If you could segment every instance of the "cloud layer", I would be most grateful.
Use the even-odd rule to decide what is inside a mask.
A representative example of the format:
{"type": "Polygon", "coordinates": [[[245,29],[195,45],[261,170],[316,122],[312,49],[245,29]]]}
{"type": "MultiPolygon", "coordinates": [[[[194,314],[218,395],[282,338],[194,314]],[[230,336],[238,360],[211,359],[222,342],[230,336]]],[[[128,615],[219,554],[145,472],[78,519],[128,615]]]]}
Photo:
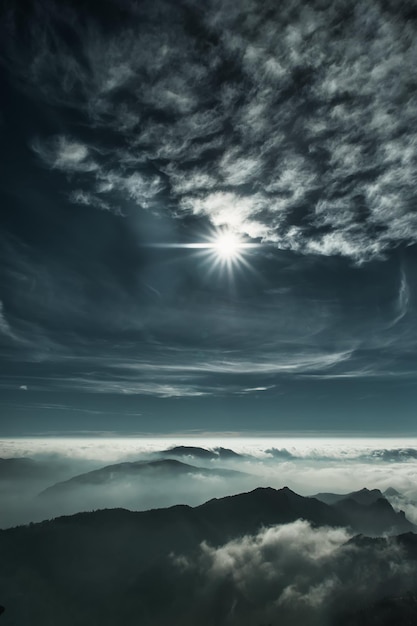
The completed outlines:
{"type": "MultiPolygon", "coordinates": [[[[95,508],[124,507],[137,510],[181,504],[198,505],[209,499],[246,491],[261,486],[279,489],[286,486],[305,496],[326,492],[345,494],[367,488],[378,488],[382,493],[391,488],[388,499],[397,511],[404,510],[411,521],[417,523],[417,493],[415,482],[417,467],[417,440],[300,438],[250,438],[241,436],[209,438],[201,436],[174,438],[133,437],[123,438],[117,433],[103,431],[94,438],[92,432],[69,432],[61,438],[56,430],[31,439],[23,438],[0,440],[0,458],[33,459],[34,468],[16,477],[8,474],[5,465],[0,476],[0,485],[4,506],[0,518],[0,527],[24,523],[95,508]],[[214,476],[196,472],[181,475],[127,476],[124,483],[76,484],[72,492],[63,492],[46,499],[37,498],[38,493],[59,482],[98,468],[125,462],[152,461],[162,458],[172,458],[193,466],[214,470],[214,476]],[[239,453],[206,458],[195,452],[195,446],[211,450],[222,446],[239,453]],[[159,454],[178,445],[192,446],[175,454],[159,454]],[[222,474],[222,469],[237,470],[239,474],[222,474]]],[[[76,408],[72,407],[68,418],[73,418],[76,408]]],[[[48,407],[54,412],[60,407],[48,407]]],[[[86,412],[80,409],[81,417],[86,412]]]]}
{"type": "Polygon", "coordinates": [[[342,255],[361,261],[380,255],[393,246],[417,241],[417,222],[414,214],[417,146],[415,90],[416,32],[410,3],[354,2],[312,3],[286,2],[282,5],[246,0],[237,7],[231,2],[208,1],[203,8],[190,0],[174,4],[160,0],[155,3],[122,3],[111,30],[104,17],[76,13],[67,5],[63,10],[52,2],[35,9],[25,49],[20,46],[21,25],[12,13],[7,17],[8,66],[51,105],[77,110],[89,125],[88,134],[73,128],[69,134],[33,138],[33,148],[45,165],[73,176],[72,201],[116,211],[143,209],[167,212],[176,217],[201,216],[215,226],[228,226],[242,234],[290,250],[321,255],[342,255]]]}

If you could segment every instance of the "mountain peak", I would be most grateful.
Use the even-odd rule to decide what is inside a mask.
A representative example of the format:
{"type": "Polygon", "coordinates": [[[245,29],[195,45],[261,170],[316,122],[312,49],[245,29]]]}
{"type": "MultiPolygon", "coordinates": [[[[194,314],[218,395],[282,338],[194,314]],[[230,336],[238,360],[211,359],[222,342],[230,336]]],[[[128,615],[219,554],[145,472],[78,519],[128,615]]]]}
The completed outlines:
{"type": "Polygon", "coordinates": [[[384,496],[389,497],[397,496],[401,496],[401,494],[399,491],[392,487],[388,487],[383,493],[384,496]]]}

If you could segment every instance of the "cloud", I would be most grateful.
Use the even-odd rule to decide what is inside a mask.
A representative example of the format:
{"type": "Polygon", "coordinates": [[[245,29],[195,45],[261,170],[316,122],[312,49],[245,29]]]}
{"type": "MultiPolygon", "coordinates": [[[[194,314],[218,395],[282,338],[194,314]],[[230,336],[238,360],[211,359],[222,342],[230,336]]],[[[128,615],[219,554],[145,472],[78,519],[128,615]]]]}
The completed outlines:
{"type": "MultiPolygon", "coordinates": [[[[125,292],[120,284],[102,286],[109,304],[103,312],[96,298],[86,299],[72,273],[66,270],[54,277],[54,267],[28,265],[18,258],[18,265],[27,278],[36,280],[36,292],[22,291],[21,297],[31,315],[30,320],[21,315],[16,321],[21,336],[26,338],[25,350],[14,356],[25,362],[24,372],[8,378],[2,385],[16,388],[24,376],[33,389],[76,390],[89,393],[140,394],[161,397],[194,397],[210,395],[261,393],[265,396],[281,392],[275,377],[293,376],[320,379],[372,378],[414,376],[414,369],[406,364],[392,370],[391,357],[415,343],[414,332],[398,336],[392,324],[392,312],[397,315],[397,294],[392,294],[392,305],[379,322],[373,319],[355,320],[351,309],[341,310],[331,302],[321,302],[286,291],[268,293],[261,301],[249,302],[243,298],[235,303],[216,303],[215,310],[204,293],[185,310],[180,303],[168,301],[164,286],[150,289],[147,282],[140,300],[125,292]],[[46,301],[48,314],[65,321],[69,330],[57,336],[42,325],[46,301]],[[108,332],[124,335],[116,345],[107,336],[108,332]],[[135,350],[138,336],[142,346],[140,354],[135,350]],[[48,301],[44,295],[52,292],[57,296],[48,301]]],[[[99,281],[95,279],[96,288],[101,288],[99,281]]]]}
{"type": "Polygon", "coordinates": [[[367,458],[371,458],[375,460],[380,460],[386,462],[405,462],[417,459],[417,449],[413,448],[403,448],[385,449],[383,448],[381,449],[372,450],[368,457],[364,456],[367,458]]]}
{"type": "Polygon", "coordinates": [[[69,197],[72,203],[83,205],[95,207],[103,210],[110,211],[122,215],[121,211],[116,207],[104,201],[98,196],[90,192],[79,189],[72,191],[69,197]]]}
{"type": "MultiPolygon", "coordinates": [[[[74,345],[70,354],[67,347],[62,346],[49,355],[45,353],[42,357],[42,367],[38,365],[25,371],[26,378],[31,381],[31,388],[39,390],[70,390],[88,393],[135,395],[147,395],[164,398],[197,397],[211,395],[238,394],[246,395],[274,390],[277,385],[262,385],[254,387],[247,387],[245,382],[267,376],[285,374],[297,374],[330,370],[349,357],[344,354],[279,354],[272,352],[268,357],[254,356],[253,360],[243,359],[238,353],[222,360],[218,350],[207,350],[203,361],[194,349],[158,349],[142,358],[136,357],[131,359],[115,354],[110,359],[104,355],[86,356],[74,353],[74,345]],[[64,374],[67,363],[71,363],[72,375],[64,374]],[[50,370],[53,363],[55,371],[50,370]]],[[[3,388],[13,388],[17,383],[17,378],[11,377],[2,383],[3,388]]],[[[26,356],[28,360],[37,360],[35,356],[26,356]]]]}
{"type": "Polygon", "coordinates": [[[222,619],[231,623],[248,624],[280,621],[283,625],[301,622],[310,626],[337,621],[344,614],[369,606],[390,594],[405,593],[411,587],[415,564],[405,558],[401,548],[395,541],[385,540],[352,542],[344,529],[314,528],[306,521],[300,520],[293,523],[264,529],[256,535],[237,539],[218,547],[202,544],[199,556],[192,561],[178,554],[173,557],[179,572],[192,572],[196,580],[196,601],[203,615],[207,615],[208,621],[215,605],[222,619]],[[221,600],[221,591],[227,588],[227,600],[221,600]]]}
{"type": "Polygon", "coordinates": [[[246,388],[241,390],[241,393],[245,394],[246,393],[255,393],[265,391],[269,391],[267,390],[272,389],[276,386],[274,385],[269,385],[271,386],[260,387],[246,388]]]}
{"type": "Polygon", "coordinates": [[[0,329],[1,333],[9,337],[13,336],[13,332],[10,327],[10,326],[4,314],[3,308],[3,304],[0,300],[0,329]]]}
{"type": "Polygon", "coordinates": [[[417,48],[414,25],[404,4],[384,9],[378,0],[364,4],[336,2],[323,9],[320,3],[289,3],[279,8],[267,2],[261,10],[255,0],[247,0],[236,9],[230,2],[208,2],[203,13],[194,2],[184,2],[175,8],[160,0],[137,9],[136,4],[124,5],[127,20],[120,20],[111,31],[102,27],[101,16],[83,18],[66,5],[63,11],[51,1],[43,12],[35,11],[29,33],[30,46],[20,46],[12,14],[6,48],[6,64],[52,105],[74,108],[84,116],[93,132],[104,127],[112,130],[114,146],[97,162],[94,151],[103,149],[93,138],[88,145],[73,135],[35,139],[31,146],[50,167],[75,174],[80,192],[94,194],[108,205],[115,190],[143,207],[167,212],[180,219],[191,213],[205,217],[211,224],[229,226],[236,231],[286,249],[323,256],[343,255],[359,262],[381,256],[393,246],[417,242],[417,219],[414,213],[417,146],[414,74],[417,48]],[[76,38],[79,55],[58,34],[61,22],[76,38]],[[90,182],[80,176],[89,174],[90,182]]]}
{"type": "Polygon", "coordinates": [[[76,140],[73,140],[65,136],[58,136],[48,141],[42,141],[35,139],[32,143],[32,148],[46,164],[53,168],[59,169],[69,173],[74,172],[80,172],[85,173],[95,171],[98,166],[90,157],[90,152],[87,146],[76,140]]]}
{"type": "MultiPolygon", "coordinates": [[[[168,397],[246,396],[249,403],[257,393],[266,406],[272,395],[283,394],[282,415],[286,414],[292,391],[277,382],[296,377],[304,391],[313,377],[322,391],[327,379],[359,393],[355,379],[415,378],[415,364],[411,357],[417,338],[411,319],[413,268],[405,262],[399,274],[377,279],[370,263],[354,276],[358,288],[340,287],[337,262],[327,263],[310,257],[341,255],[358,262],[381,256],[388,249],[417,240],[415,214],[416,105],[413,98],[415,31],[401,4],[383,8],[380,1],[344,3],[286,3],[278,9],[274,3],[209,1],[203,11],[195,1],[157,2],[140,5],[128,2],[110,25],[106,12],[47,1],[22,24],[11,8],[2,43],[4,62],[29,101],[55,113],[50,126],[39,126],[30,141],[35,165],[52,170],[38,178],[49,181],[38,229],[53,227],[55,236],[26,247],[13,242],[6,254],[4,306],[0,311],[0,332],[4,340],[22,336],[27,343],[16,347],[11,360],[22,364],[22,371],[1,383],[16,390],[24,379],[32,389],[168,397]],[[181,240],[192,233],[193,242],[224,225],[267,244],[246,256],[254,271],[244,287],[245,273],[237,271],[230,283],[226,272],[209,271],[197,251],[169,249],[169,255],[146,244],[181,240]],[[61,183],[74,207],[73,215],[50,200],[61,183]],[[308,258],[271,252],[271,246],[306,254],[308,258]]],[[[25,242],[34,213],[30,207],[27,223],[21,219],[20,234],[25,242]]]]}
{"type": "Polygon", "coordinates": [[[392,326],[393,326],[402,320],[407,314],[409,306],[410,300],[410,290],[406,275],[403,269],[402,270],[396,306],[396,316],[392,322],[392,326]]]}
{"type": "MultiPolygon", "coordinates": [[[[210,451],[226,446],[241,455],[206,459],[200,458],[193,464],[210,469],[232,469],[243,473],[208,482],[200,476],[192,480],[186,479],[182,490],[167,489],[167,483],[161,482],[158,489],[144,489],[144,485],[133,484],[122,492],[107,493],[104,488],[97,496],[100,506],[120,506],[136,508],[156,507],[171,506],[179,502],[196,505],[210,498],[226,496],[260,486],[280,488],[286,485],[306,497],[321,491],[344,494],[364,488],[378,488],[383,492],[391,486],[399,492],[388,497],[396,510],[403,510],[411,521],[417,522],[417,493],[415,483],[417,463],[415,448],[405,448],[406,440],[390,441],[391,448],[381,448],[381,439],[288,438],[271,434],[267,437],[248,437],[246,432],[226,435],[196,431],[183,434],[168,434],[155,437],[140,431],[147,427],[143,419],[147,415],[130,414],[132,430],[127,436],[120,423],[120,431],[84,429],[76,427],[98,423],[89,421],[101,416],[100,423],[113,413],[111,402],[98,411],[84,410],[82,406],[74,406],[32,402],[25,407],[22,400],[19,408],[65,418],[71,415],[75,429],[62,432],[52,429],[33,438],[3,439],[0,443],[0,457],[4,458],[28,456],[36,460],[48,459],[63,460],[71,466],[65,478],[108,464],[160,458],[160,452],[177,445],[198,446],[210,451]],[[391,451],[381,456],[381,450],[391,451]],[[203,482],[206,488],[198,487],[203,482]]],[[[78,500],[72,498],[69,509],[56,509],[53,502],[45,517],[77,511],[78,500]]],[[[15,518],[21,523],[30,521],[34,503],[22,500],[27,516],[15,518]]],[[[87,508],[91,507],[92,495],[85,492],[82,502],[87,508]]],[[[58,480],[52,471],[52,477],[39,489],[48,487],[58,480]]],[[[9,507],[9,519],[13,517],[17,502],[9,507]]],[[[320,537],[313,535],[312,544],[320,537]]]]}
{"type": "Polygon", "coordinates": [[[95,393],[135,395],[149,395],[162,398],[197,397],[208,395],[212,392],[206,386],[202,388],[187,382],[182,383],[173,381],[171,384],[155,380],[147,380],[141,381],[136,378],[130,379],[125,376],[118,381],[116,376],[112,381],[106,378],[100,379],[95,379],[90,377],[74,379],[60,380],[54,381],[49,378],[49,384],[61,389],[77,389],[83,391],[95,393]]]}
{"type": "Polygon", "coordinates": [[[271,456],[272,458],[285,461],[292,460],[296,459],[297,457],[286,449],[284,448],[282,449],[270,448],[265,450],[266,454],[271,456]]]}
{"type": "Polygon", "coordinates": [[[4,309],[4,304],[0,299],[0,335],[3,335],[3,337],[10,339],[15,342],[19,342],[21,341],[12,328],[6,316],[4,309]]]}

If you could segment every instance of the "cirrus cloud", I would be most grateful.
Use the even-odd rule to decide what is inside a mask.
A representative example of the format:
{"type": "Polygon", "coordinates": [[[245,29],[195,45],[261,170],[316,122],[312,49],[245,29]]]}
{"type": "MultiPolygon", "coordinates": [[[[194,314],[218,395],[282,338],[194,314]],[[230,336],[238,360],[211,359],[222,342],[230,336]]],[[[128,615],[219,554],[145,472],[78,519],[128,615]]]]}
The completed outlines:
{"type": "MultiPolygon", "coordinates": [[[[378,0],[367,3],[336,1],[324,9],[321,3],[285,2],[281,7],[247,0],[237,8],[230,2],[209,1],[203,8],[189,0],[176,5],[161,0],[151,5],[123,4],[124,15],[110,32],[99,15],[84,20],[67,5],[61,12],[53,2],[35,10],[29,33],[29,45],[18,47],[20,36],[17,17],[9,14],[6,42],[6,63],[25,83],[25,87],[57,107],[74,109],[84,117],[93,138],[87,147],[75,126],[71,135],[37,138],[31,146],[48,166],[78,175],[77,185],[82,192],[98,196],[108,207],[116,203],[114,195],[129,197],[138,207],[166,212],[180,219],[193,214],[284,249],[323,256],[342,255],[359,262],[382,255],[393,246],[417,242],[417,219],[413,208],[416,200],[417,110],[415,99],[416,28],[407,3],[385,5],[378,0]],[[104,128],[112,132],[110,150],[94,132],[104,128]],[[77,42],[71,48],[60,34],[63,24],[77,42]],[[99,163],[90,156],[92,146],[102,154],[99,163]]],[[[100,206],[91,199],[86,204],[100,206]]]]}

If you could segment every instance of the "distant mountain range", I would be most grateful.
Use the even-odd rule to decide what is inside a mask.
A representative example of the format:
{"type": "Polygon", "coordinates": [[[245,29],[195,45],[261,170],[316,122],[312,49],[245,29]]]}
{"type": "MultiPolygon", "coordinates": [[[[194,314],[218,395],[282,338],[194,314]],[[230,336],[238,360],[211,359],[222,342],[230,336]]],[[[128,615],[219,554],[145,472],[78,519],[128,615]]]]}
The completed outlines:
{"type": "MultiPolygon", "coordinates": [[[[4,624],[29,623],[34,626],[57,622],[61,626],[98,624],[108,626],[118,623],[128,626],[139,623],[160,626],[171,623],[188,625],[195,622],[185,616],[186,589],[193,589],[197,583],[181,565],[181,558],[192,562],[204,541],[212,546],[220,546],[277,524],[287,524],[300,519],[308,520],[314,527],[347,526],[357,533],[402,533],[417,530],[401,513],[396,513],[385,498],[369,497],[369,504],[360,503],[355,499],[364,500],[358,491],[330,506],[316,498],[302,497],[286,487],[282,489],[258,488],[250,492],[209,501],[195,508],[184,505],[135,513],[124,509],[109,509],[63,517],[37,524],[0,531],[0,600],[6,608],[4,624]]],[[[413,558],[417,558],[417,536],[410,534],[400,540],[413,558]]],[[[201,615],[200,624],[238,624],[233,621],[210,621],[201,615]]],[[[358,549],[370,542],[387,541],[362,537],[357,540],[358,549]]],[[[170,471],[189,471],[189,467],[170,463],[170,471]]],[[[133,473],[147,465],[128,464],[128,472],[134,466],[133,473]]],[[[153,466],[156,471],[167,466],[163,464],[153,466]]]]}
{"type": "MultiPolygon", "coordinates": [[[[320,493],[308,498],[300,496],[286,487],[279,490],[269,488],[257,489],[247,494],[241,494],[219,499],[214,499],[194,509],[200,511],[204,516],[205,521],[228,530],[230,536],[253,532],[260,526],[285,523],[301,518],[308,520],[317,525],[344,526],[362,534],[377,535],[384,533],[395,534],[417,530],[415,526],[407,520],[403,512],[396,512],[380,490],[376,489],[371,490],[365,489],[347,494],[320,493]]],[[[210,469],[187,464],[174,459],[164,459],[151,461],[125,462],[108,466],[76,476],[68,480],[60,482],[42,491],[39,495],[43,498],[61,498],[69,496],[79,488],[86,487],[92,490],[101,487],[117,487],[121,485],[155,479],[171,479],[199,475],[209,477],[224,477],[228,478],[245,477],[244,473],[232,470],[216,468],[210,469]]]]}
{"type": "Polygon", "coordinates": [[[46,476],[48,472],[48,469],[45,464],[36,461],[28,457],[16,457],[12,458],[0,458],[0,481],[19,480],[24,480],[37,478],[46,476]]]}
{"type": "Polygon", "coordinates": [[[353,500],[360,505],[369,505],[374,503],[379,499],[393,495],[398,495],[398,492],[392,488],[387,489],[383,494],[379,489],[374,489],[370,490],[366,488],[361,489],[361,490],[345,494],[325,493],[318,493],[312,496],[313,497],[327,504],[332,505],[347,499],[353,500]]]}
{"type": "Polygon", "coordinates": [[[152,479],[174,479],[180,477],[196,475],[216,477],[232,478],[246,475],[242,472],[233,470],[216,468],[211,469],[192,465],[173,459],[161,459],[163,460],[128,462],[114,464],[95,470],[75,476],[70,479],[55,484],[42,491],[39,495],[43,497],[62,496],[81,486],[112,486],[129,481],[152,479]]]}
{"type": "Polygon", "coordinates": [[[175,446],[171,448],[157,452],[156,454],[166,457],[193,458],[204,460],[223,460],[221,461],[230,460],[235,460],[244,458],[244,455],[237,453],[231,449],[220,447],[216,447],[212,449],[208,449],[194,446],[175,446]]]}
{"type": "Polygon", "coordinates": [[[393,514],[394,510],[386,496],[390,496],[399,495],[395,489],[390,488],[383,493],[378,489],[371,489],[364,488],[358,491],[346,494],[318,493],[311,497],[315,498],[339,511],[343,515],[348,526],[354,529],[358,529],[362,534],[378,535],[387,532],[395,533],[402,532],[414,531],[416,527],[407,520],[403,511],[393,514]]]}

